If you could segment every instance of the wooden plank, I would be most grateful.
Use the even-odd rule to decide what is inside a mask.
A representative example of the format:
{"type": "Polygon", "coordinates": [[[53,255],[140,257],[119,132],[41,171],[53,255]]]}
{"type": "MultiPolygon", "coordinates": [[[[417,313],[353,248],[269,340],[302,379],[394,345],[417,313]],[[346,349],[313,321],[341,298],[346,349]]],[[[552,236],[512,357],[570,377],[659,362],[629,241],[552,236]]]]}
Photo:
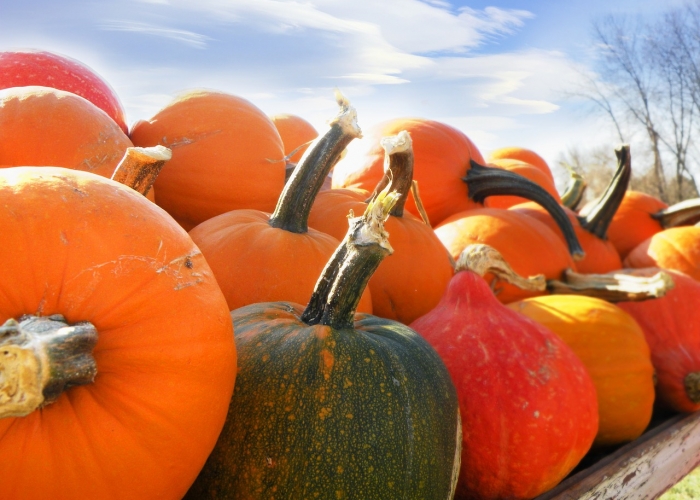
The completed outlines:
{"type": "Polygon", "coordinates": [[[637,500],[657,498],[700,464],[700,411],[689,415],[677,415],[647,432],[636,440],[626,445],[587,468],[569,477],[554,489],[540,496],[535,500],[637,500]]]}

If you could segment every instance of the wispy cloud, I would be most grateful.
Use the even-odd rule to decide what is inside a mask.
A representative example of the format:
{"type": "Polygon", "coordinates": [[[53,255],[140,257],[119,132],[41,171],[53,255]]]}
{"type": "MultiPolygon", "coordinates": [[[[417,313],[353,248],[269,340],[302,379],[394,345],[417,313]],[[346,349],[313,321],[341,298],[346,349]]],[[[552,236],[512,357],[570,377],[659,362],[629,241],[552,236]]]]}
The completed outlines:
{"type": "Polygon", "coordinates": [[[210,37],[200,34],[185,30],[164,27],[140,22],[126,21],[109,21],[101,24],[99,28],[110,31],[122,31],[133,32],[172,39],[200,49],[205,48],[210,37]]]}

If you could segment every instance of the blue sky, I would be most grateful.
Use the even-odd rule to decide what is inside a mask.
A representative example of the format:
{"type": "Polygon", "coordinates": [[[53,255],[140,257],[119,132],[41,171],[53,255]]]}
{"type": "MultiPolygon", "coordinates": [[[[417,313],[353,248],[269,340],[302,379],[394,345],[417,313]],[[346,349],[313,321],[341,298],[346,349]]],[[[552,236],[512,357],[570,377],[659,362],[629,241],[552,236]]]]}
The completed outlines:
{"type": "Polygon", "coordinates": [[[611,152],[616,143],[608,123],[587,113],[587,105],[565,96],[580,77],[580,71],[590,71],[593,56],[590,34],[593,20],[610,13],[651,16],[670,5],[681,5],[681,0],[495,1],[403,0],[147,0],[91,1],[0,0],[0,50],[27,48],[50,50],[78,59],[102,75],[117,92],[126,110],[129,123],[150,117],[178,93],[189,88],[212,88],[247,98],[268,114],[293,113],[307,118],[320,132],[337,110],[332,89],[339,88],[357,108],[359,125],[366,130],[379,121],[397,117],[418,116],[446,122],[464,131],[484,153],[499,147],[516,145],[532,148],[553,163],[560,153],[580,144],[610,143],[611,152]]]}

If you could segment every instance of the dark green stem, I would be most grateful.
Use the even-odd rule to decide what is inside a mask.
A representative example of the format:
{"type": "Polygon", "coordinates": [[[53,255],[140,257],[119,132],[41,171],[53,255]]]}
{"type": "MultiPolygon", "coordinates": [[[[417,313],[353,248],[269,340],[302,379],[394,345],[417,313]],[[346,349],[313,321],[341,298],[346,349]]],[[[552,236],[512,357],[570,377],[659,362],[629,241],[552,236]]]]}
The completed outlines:
{"type": "Polygon", "coordinates": [[[276,208],[269,221],[270,226],[296,233],[306,233],[308,229],[308,218],[312,205],[328,174],[340,157],[343,151],[352,140],[361,136],[360,130],[356,123],[356,112],[344,99],[339,101],[341,111],[325,134],[314,142],[305,153],[290,176],[278,200],[276,208]]]}
{"type": "Polygon", "coordinates": [[[607,239],[607,231],[611,222],[623,199],[628,187],[631,175],[631,161],[629,145],[624,145],[615,150],[618,162],[618,167],[614,175],[603,194],[592,204],[588,208],[585,213],[581,213],[578,218],[581,226],[586,230],[601,239],[607,239]]]}
{"type": "Polygon", "coordinates": [[[404,210],[406,200],[413,184],[413,178],[414,156],[410,136],[406,131],[402,131],[395,136],[385,137],[382,140],[382,145],[385,150],[385,173],[383,177],[377,185],[371,195],[365,202],[369,202],[390,183],[393,189],[399,193],[400,197],[390,214],[395,217],[402,217],[404,210]]]}
{"type": "Polygon", "coordinates": [[[552,217],[560,228],[566,240],[571,255],[577,260],[583,258],[584,254],[570,220],[558,202],[545,190],[540,186],[526,178],[516,173],[493,167],[482,166],[471,159],[470,168],[462,180],[467,184],[469,198],[481,204],[488,196],[503,195],[513,195],[522,197],[535,202],[542,206],[552,217]]]}
{"type": "Polygon", "coordinates": [[[687,225],[693,225],[700,221],[700,198],[695,198],[677,203],[652,215],[653,218],[659,221],[664,228],[668,228],[687,225]]]}

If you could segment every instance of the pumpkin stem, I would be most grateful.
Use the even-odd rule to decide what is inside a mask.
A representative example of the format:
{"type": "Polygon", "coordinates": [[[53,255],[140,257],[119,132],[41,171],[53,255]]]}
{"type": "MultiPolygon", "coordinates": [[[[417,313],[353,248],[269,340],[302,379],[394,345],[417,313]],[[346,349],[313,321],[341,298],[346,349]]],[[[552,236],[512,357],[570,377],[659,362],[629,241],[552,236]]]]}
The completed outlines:
{"type": "Polygon", "coordinates": [[[474,160],[470,160],[470,167],[465,176],[462,180],[468,185],[468,196],[474,201],[482,203],[486,197],[497,195],[513,195],[522,197],[535,202],[542,206],[552,217],[560,228],[565,237],[570,253],[575,260],[581,260],[585,255],[580,244],[570,221],[558,202],[545,190],[540,186],[526,178],[516,173],[493,167],[489,167],[478,164],[474,160]]]}
{"type": "Polygon", "coordinates": [[[691,401],[696,404],[700,403],[700,372],[690,372],[684,379],[684,386],[686,394],[691,401]]]}
{"type": "Polygon", "coordinates": [[[279,198],[274,212],[269,220],[269,224],[273,227],[300,234],[308,232],[308,216],[315,199],[331,169],[339,159],[346,147],[353,139],[361,137],[361,132],[356,120],[356,111],[342,94],[337,91],[336,96],[340,109],[338,115],[331,121],[329,130],[322,136],[316,139],[306,151],[294,169],[285,186],[279,198]]]}
{"type": "Polygon", "coordinates": [[[160,145],[152,147],[131,147],[127,148],[125,155],[116,168],[111,178],[113,180],[128,186],[145,196],[149,192],[152,185],[156,179],[165,163],[172,158],[172,150],[163,146],[160,145]]]}
{"type": "Polygon", "coordinates": [[[693,225],[700,221],[700,198],[695,198],[677,203],[652,215],[653,218],[659,221],[663,228],[668,228],[686,225],[693,225]]]}
{"type": "Polygon", "coordinates": [[[639,301],[663,297],[670,290],[674,287],[674,281],[668,273],[661,271],[650,277],[635,276],[624,272],[616,272],[605,274],[580,274],[569,269],[565,272],[563,281],[550,279],[547,283],[547,289],[553,294],[564,294],[588,296],[602,299],[610,302],[639,301]]]}
{"type": "Polygon", "coordinates": [[[623,145],[615,150],[618,162],[618,167],[606,189],[600,197],[583,212],[578,217],[581,227],[601,239],[607,239],[607,231],[611,222],[623,199],[628,187],[631,175],[631,161],[629,145],[623,145]]]}
{"type": "Polygon", "coordinates": [[[482,244],[473,244],[466,247],[460,254],[455,266],[455,272],[467,270],[475,273],[482,277],[489,273],[493,274],[498,280],[502,280],[514,285],[524,290],[535,291],[544,291],[546,287],[546,281],[544,275],[540,274],[526,278],[517,274],[499,252],[494,248],[488,245],[482,244]]]}
{"type": "Polygon", "coordinates": [[[414,200],[417,209],[423,221],[427,226],[432,227],[427,212],[424,207],[420,194],[418,182],[415,178],[412,182],[411,190],[414,200]]]}
{"type": "Polygon", "coordinates": [[[91,353],[97,341],[97,331],[90,322],[80,322],[70,326],[60,314],[44,317],[29,316],[22,316],[19,321],[10,318],[0,329],[0,403],[0,418],[25,416],[57,399],[63,391],[72,386],[86,384],[93,382],[97,372],[96,363],[91,353]]]}
{"type": "Polygon", "coordinates": [[[310,325],[322,324],[336,329],[353,328],[356,309],[362,294],[374,272],[385,257],[394,251],[388,241],[388,235],[384,228],[384,224],[400,195],[395,191],[389,192],[389,184],[374,199],[370,201],[363,216],[350,218],[349,223],[350,227],[344,239],[321,274],[308,305],[302,315],[301,320],[310,325]]]}
{"type": "Polygon", "coordinates": [[[395,135],[383,137],[379,142],[385,151],[384,164],[384,176],[377,185],[369,198],[364,202],[368,203],[378,195],[387,185],[391,184],[393,188],[400,196],[390,215],[397,217],[402,217],[407,196],[412,187],[414,158],[411,138],[408,132],[404,130],[395,135]]]}
{"type": "Polygon", "coordinates": [[[574,211],[580,203],[587,187],[587,183],[581,174],[577,172],[567,163],[561,163],[567,170],[569,174],[569,182],[564,193],[561,197],[561,204],[574,211]]]}

